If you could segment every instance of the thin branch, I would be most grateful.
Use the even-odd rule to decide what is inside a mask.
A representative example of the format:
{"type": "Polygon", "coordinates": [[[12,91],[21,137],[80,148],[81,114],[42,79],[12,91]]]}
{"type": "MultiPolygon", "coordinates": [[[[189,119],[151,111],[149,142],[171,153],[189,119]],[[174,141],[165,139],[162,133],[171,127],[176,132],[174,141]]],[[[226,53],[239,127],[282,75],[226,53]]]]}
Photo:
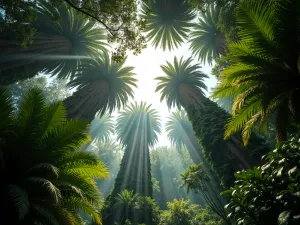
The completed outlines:
{"type": "Polygon", "coordinates": [[[114,31],[118,31],[119,29],[116,30],[112,29],[108,26],[101,20],[100,19],[79,7],[78,7],[75,5],[69,0],[62,0],[64,1],[73,8],[82,13],[94,19],[104,26],[110,33],[113,37],[117,38],[113,32],[114,31]]]}

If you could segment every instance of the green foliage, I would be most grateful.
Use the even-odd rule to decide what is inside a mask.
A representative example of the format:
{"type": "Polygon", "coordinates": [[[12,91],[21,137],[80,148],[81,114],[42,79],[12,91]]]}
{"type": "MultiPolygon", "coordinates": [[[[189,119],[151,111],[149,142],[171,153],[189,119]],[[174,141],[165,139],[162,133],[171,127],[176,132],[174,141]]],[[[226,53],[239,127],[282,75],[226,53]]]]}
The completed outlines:
{"type": "Polygon", "coordinates": [[[215,58],[214,61],[215,59],[215,64],[212,68],[211,73],[213,75],[219,80],[221,78],[221,74],[225,68],[227,68],[230,64],[230,62],[226,56],[222,55],[220,56],[215,58]]]}
{"type": "Polygon", "coordinates": [[[208,76],[199,70],[201,68],[199,64],[191,65],[192,59],[193,58],[189,58],[184,61],[182,56],[179,61],[175,56],[173,65],[167,61],[167,65],[161,65],[161,68],[165,74],[165,76],[161,76],[156,78],[159,82],[157,87],[155,91],[161,93],[161,101],[165,99],[169,108],[173,106],[177,106],[178,108],[185,107],[189,104],[195,102],[199,102],[204,94],[202,89],[206,90],[207,88],[204,83],[204,79],[208,76]]]}
{"type": "Polygon", "coordinates": [[[105,221],[105,224],[122,224],[126,225],[128,224],[139,225],[143,224],[148,225],[157,225],[159,218],[159,210],[154,201],[151,197],[147,196],[142,196],[136,193],[132,190],[123,189],[115,198],[115,204],[110,208],[106,206],[105,210],[111,210],[113,207],[114,217],[114,222],[110,221],[105,221]]]}
{"type": "Polygon", "coordinates": [[[48,82],[46,77],[44,76],[37,76],[39,77],[35,77],[21,81],[15,83],[8,86],[8,88],[12,96],[14,105],[16,106],[16,108],[19,106],[21,101],[27,91],[33,88],[38,88],[42,90],[44,95],[46,99],[46,102],[51,103],[56,101],[61,100],[67,97],[72,94],[71,93],[70,91],[67,87],[67,80],[63,80],[63,79],[58,80],[54,78],[52,79],[51,83],[48,82]]]}
{"type": "Polygon", "coordinates": [[[202,148],[203,154],[206,160],[210,164],[214,174],[217,176],[220,181],[222,186],[227,187],[233,186],[234,178],[233,173],[244,168],[249,168],[253,165],[257,165],[261,162],[260,157],[268,150],[254,134],[251,141],[247,147],[243,147],[241,138],[237,135],[226,141],[224,141],[223,136],[225,128],[224,127],[230,115],[227,113],[214,102],[208,99],[202,102],[206,106],[198,109],[191,106],[187,109],[188,116],[192,123],[196,135],[202,148]]]}
{"type": "Polygon", "coordinates": [[[1,87],[0,92],[0,99],[1,107],[0,114],[1,118],[0,129],[0,173],[1,177],[0,198],[2,203],[0,213],[3,220],[9,224],[83,224],[83,220],[78,214],[80,210],[86,215],[90,216],[100,224],[101,220],[98,210],[102,203],[100,193],[93,179],[106,178],[109,174],[104,164],[93,154],[79,151],[80,147],[87,142],[88,136],[86,132],[89,127],[88,122],[81,120],[66,120],[65,115],[65,109],[60,101],[47,105],[40,89],[31,89],[24,97],[17,112],[13,112],[12,100],[7,90],[1,87]]]}
{"type": "Polygon", "coordinates": [[[109,175],[108,179],[104,180],[96,180],[96,185],[100,188],[102,192],[104,197],[107,197],[113,188],[116,177],[119,170],[121,161],[123,154],[123,150],[121,146],[114,140],[113,139],[109,139],[105,142],[93,142],[87,149],[87,151],[89,151],[97,155],[100,160],[106,165],[109,171],[109,175]]]}
{"type": "Polygon", "coordinates": [[[213,214],[209,209],[210,208],[202,208],[201,206],[197,205],[189,205],[189,200],[185,201],[182,199],[180,200],[174,199],[173,202],[169,202],[167,203],[168,207],[168,210],[161,211],[159,225],[224,225],[224,224],[217,215],[213,214]]]}
{"type": "Polygon", "coordinates": [[[230,219],[229,221],[226,217],[226,213],[224,209],[224,205],[221,199],[219,194],[217,194],[215,189],[211,186],[209,182],[211,178],[207,175],[203,169],[202,169],[200,164],[193,164],[195,165],[190,165],[181,175],[181,179],[184,181],[183,186],[184,186],[188,187],[187,188],[188,193],[190,190],[199,191],[200,193],[204,198],[206,202],[208,207],[215,213],[223,219],[223,221],[227,224],[231,224],[230,219]]]}
{"type": "MultiPolygon", "coordinates": [[[[122,211],[117,210],[117,215],[115,215],[116,212],[112,211],[111,207],[115,206],[116,196],[126,189],[142,196],[147,197],[147,196],[152,197],[153,190],[151,176],[149,146],[154,145],[158,138],[158,134],[160,131],[160,123],[157,111],[151,108],[152,107],[144,102],[139,104],[135,102],[130,104],[125,110],[121,112],[117,120],[116,131],[117,137],[123,145],[125,149],[120,168],[115,183],[113,190],[106,200],[107,206],[104,212],[105,218],[104,222],[109,225],[124,220],[122,211]]],[[[146,208],[141,208],[142,214],[141,219],[139,219],[139,223],[152,221],[153,217],[152,212],[147,210],[146,208]]],[[[137,221],[131,221],[136,225],[137,221]]]]}
{"type": "Polygon", "coordinates": [[[121,62],[116,62],[111,60],[108,54],[103,54],[96,58],[85,62],[85,63],[78,68],[76,78],[69,83],[69,87],[77,87],[77,90],[68,98],[64,100],[64,102],[68,111],[68,116],[72,118],[85,118],[91,121],[93,120],[97,112],[99,112],[101,116],[106,112],[110,114],[116,109],[121,109],[128,101],[129,97],[133,97],[133,87],[136,87],[136,79],[134,78],[133,67],[124,67],[125,60],[121,62]]]}
{"type": "Polygon", "coordinates": [[[258,1],[248,0],[246,1],[241,1],[237,9],[237,21],[239,28],[239,41],[229,44],[229,52],[227,57],[231,65],[222,72],[221,82],[214,92],[214,97],[225,97],[230,96],[234,97],[233,116],[226,125],[225,138],[227,138],[241,129],[244,143],[246,146],[253,130],[257,127],[262,132],[267,132],[267,123],[272,115],[276,114],[276,121],[275,126],[277,134],[277,141],[285,140],[288,127],[293,123],[300,124],[299,91],[299,63],[300,45],[299,41],[300,33],[300,4],[298,0],[284,1],[258,1]]]}
{"type": "MultiPolygon", "coordinates": [[[[85,20],[89,20],[106,30],[107,35],[109,42],[114,42],[116,46],[113,52],[113,60],[122,61],[126,54],[127,50],[131,50],[135,54],[139,54],[146,46],[145,38],[142,34],[143,29],[144,31],[146,21],[138,16],[138,2],[135,0],[84,0],[79,2],[71,0],[52,0],[47,3],[51,8],[56,8],[65,4],[71,11],[75,12],[75,16],[85,20]]],[[[17,43],[24,47],[28,44],[34,42],[36,31],[35,27],[30,25],[38,19],[39,10],[36,6],[37,3],[42,1],[31,0],[27,1],[21,0],[12,0],[8,1],[4,0],[0,0],[0,8],[2,13],[0,15],[0,32],[10,32],[17,41],[17,43]]],[[[64,18],[55,16],[56,17],[50,18],[55,22],[60,22],[64,18]]]]}
{"type": "Polygon", "coordinates": [[[260,167],[256,167],[251,170],[235,173],[236,179],[234,187],[223,194],[230,194],[230,202],[226,207],[231,209],[233,211],[228,216],[236,220],[240,224],[268,224],[272,225],[281,224],[295,225],[299,223],[300,214],[299,210],[300,206],[300,176],[299,169],[300,151],[299,153],[300,143],[299,134],[292,136],[290,140],[282,144],[276,149],[265,156],[266,163],[260,167]]]}
{"type": "Polygon", "coordinates": [[[208,191],[207,188],[207,184],[210,178],[207,175],[201,168],[201,165],[199,164],[193,164],[195,165],[191,165],[181,174],[181,178],[185,184],[182,184],[187,186],[187,189],[188,193],[191,189],[194,190],[199,190],[202,192],[208,191]]]}
{"type": "Polygon", "coordinates": [[[115,47],[112,54],[112,58],[116,61],[123,61],[126,55],[127,50],[131,51],[136,55],[140,53],[142,49],[146,48],[146,42],[145,38],[142,33],[144,31],[146,22],[143,18],[139,17],[138,12],[139,5],[137,0],[86,0],[80,1],[62,0],[66,2],[81,15],[86,18],[94,22],[97,22],[100,26],[105,28],[108,34],[108,38],[109,42],[113,42],[115,45],[115,47]]]}
{"type": "Polygon", "coordinates": [[[188,225],[192,224],[190,222],[191,218],[189,213],[188,210],[189,201],[184,201],[183,199],[179,200],[175,199],[174,200],[173,202],[169,202],[167,203],[168,211],[164,211],[161,215],[160,222],[160,224],[184,225],[188,225]]]}
{"type": "Polygon", "coordinates": [[[194,19],[195,15],[188,5],[185,0],[143,0],[144,2],[142,12],[143,18],[147,21],[146,23],[145,32],[148,32],[145,37],[150,41],[152,41],[152,45],[156,48],[159,46],[164,50],[171,50],[179,46],[188,38],[188,34],[192,25],[191,21],[194,19]]]}
{"type": "Polygon", "coordinates": [[[144,102],[139,103],[135,102],[128,105],[126,109],[121,113],[117,120],[116,133],[118,138],[122,143],[122,144],[126,146],[134,144],[135,140],[133,139],[138,139],[138,142],[141,142],[148,147],[153,145],[157,142],[158,138],[158,133],[160,133],[160,122],[158,113],[156,110],[152,109],[150,105],[144,102]]]}
{"type": "Polygon", "coordinates": [[[24,47],[32,41],[32,37],[35,35],[36,31],[34,28],[28,25],[36,19],[36,0],[0,0],[0,33],[9,32],[13,34],[20,45],[24,47]]]}
{"type": "Polygon", "coordinates": [[[189,39],[190,47],[189,47],[192,52],[193,56],[198,58],[198,61],[202,63],[207,63],[211,65],[213,60],[219,56],[219,55],[224,53],[225,43],[225,38],[224,34],[218,29],[217,25],[221,8],[212,4],[211,6],[207,7],[206,13],[202,13],[197,24],[194,25],[189,39]]]}
{"type": "Polygon", "coordinates": [[[20,80],[32,77],[39,72],[56,75],[60,78],[74,78],[77,71],[77,67],[82,64],[83,61],[96,56],[101,52],[107,51],[106,36],[103,29],[92,22],[79,17],[73,9],[68,9],[67,4],[61,4],[55,8],[49,1],[40,0],[37,9],[37,20],[30,25],[37,30],[37,34],[33,38],[33,43],[22,49],[9,33],[4,33],[1,36],[2,41],[7,43],[3,48],[0,54],[2,59],[0,72],[1,78],[1,84],[5,85],[20,80]]]}
{"type": "MultiPolygon", "coordinates": [[[[191,158],[186,148],[177,149],[173,147],[168,147],[162,146],[154,149],[150,151],[151,163],[151,172],[153,177],[158,183],[160,191],[158,192],[154,191],[153,195],[156,202],[161,209],[166,209],[166,203],[173,200],[175,198],[179,199],[182,198],[186,199],[191,198],[192,203],[204,205],[205,204],[204,199],[200,196],[193,193],[187,194],[186,189],[181,187],[180,175],[188,166],[192,164],[191,158]]],[[[152,180],[153,185],[156,184],[152,180]]]]}
{"type": "Polygon", "coordinates": [[[154,195],[157,193],[161,192],[160,191],[159,181],[157,180],[153,177],[152,177],[151,181],[152,179],[152,183],[154,195]]]}

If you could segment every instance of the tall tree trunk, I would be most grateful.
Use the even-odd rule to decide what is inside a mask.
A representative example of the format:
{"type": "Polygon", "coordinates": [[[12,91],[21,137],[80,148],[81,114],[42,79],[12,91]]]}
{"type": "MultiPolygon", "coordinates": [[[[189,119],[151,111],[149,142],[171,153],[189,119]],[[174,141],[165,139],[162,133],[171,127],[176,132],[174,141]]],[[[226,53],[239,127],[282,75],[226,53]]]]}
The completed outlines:
{"type": "MultiPolygon", "coordinates": [[[[114,187],[108,199],[108,204],[111,208],[115,203],[115,198],[121,191],[125,189],[130,190],[134,190],[134,192],[142,196],[148,196],[152,197],[153,190],[152,189],[151,171],[149,147],[146,141],[146,137],[141,137],[141,133],[138,131],[132,134],[132,139],[126,148],[124,153],[118,174],[116,178],[114,187]]],[[[104,212],[104,225],[114,225],[115,222],[119,222],[122,216],[120,211],[119,213],[117,208],[114,212],[104,212]]],[[[146,211],[142,214],[143,218],[138,218],[139,223],[144,223],[148,224],[148,220],[152,220],[152,212],[146,211]]],[[[133,222],[137,218],[132,218],[133,222]]]]}
{"type": "MultiPolygon", "coordinates": [[[[204,156],[202,151],[202,147],[199,144],[199,142],[194,132],[186,131],[187,136],[189,140],[186,140],[186,145],[192,159],[195,164],[199,164],[200,163],[202,168],[206,174],[210,177],[210,181],[208,182],[211,188],[212,189],[207,191],[209,192],[215,192],[219,193],[225,189],[221,187],[221,186],[218,178],[214,172],[212,167],[204,156]]],[[[220,199],[225,206],[226,200],[220,196],[218,200],[220,199]]]]}
{"type": "Polygon", "coordinates": [[[249,169],[256,165],[260,165],[262,163],[260,155],[265,153],[269,150],[263,145],[261,140],[254,136],[252,140],[250,140],[248,147],[244,147],[241,141],[241,136],[235,135],[228,140],[224,140],[224,128],[228,119],[230,116],[226,111],[222,109],[215,103],[208,99],[202,99],[202,104],[200,105],[186,104],[185,107],[189,118],[192,123],[195,132],[203,148],[203,154],[206,159],[211,165],[213,171],[219,179],[224,187],[228,188],[232,186],[234,181],[234,173],[242,169],[249,169]],[[257,154],[258,149],[262,154],[257,154]]]}

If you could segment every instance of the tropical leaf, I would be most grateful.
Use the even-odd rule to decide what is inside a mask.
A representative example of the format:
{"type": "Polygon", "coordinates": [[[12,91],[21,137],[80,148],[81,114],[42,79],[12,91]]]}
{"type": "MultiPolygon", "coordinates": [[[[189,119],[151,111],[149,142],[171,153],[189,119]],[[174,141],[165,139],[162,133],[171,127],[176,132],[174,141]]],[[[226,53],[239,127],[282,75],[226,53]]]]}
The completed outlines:
{"type": "Polygon", "coordinates": [[[151,106],[144,102],[142,102],[139,104],[135,102],[130,104],[120,115],[117,119],[116,131],[117,137],[124,145],[127,145],[128,143],[133,141],[133,138],[138,138],[141,142],[146,141],[147,145],[151,145],[155,144],[158,139],[158,134],[160,131],[160,124],[159,117],[157,111],[151,108],[151,106]]]}
{"type": "MultiPolygon", "coordinates": [[[[33,38],[33,43],[26,48],[21,48],[16,40],[12,41],[10,36],[9,44],[3,47],[3,51],[0,53],[3,59],[1,65],[1,84],[7,84],[34,76],[39,72],[56,75],[60,78],[73,78],[76,74],[76,68],[85,61],[96,56],[101,52],[106,52],[108,45],[106,41],[107,38],[103,28],[96,25],[93,21],[84,19],[77,14],[75,9],[69,8],[66,3],[61,4],[56,8],[49,2],[42,0],[37,3],[37,20],[31,24],[32,28],[36,29],[37,33],[33,38]]],[[[9,38],[4,36],[3,38],[9,38]]]]}
{"type": "Polygon", "coordinates": [[[156,48],[160,46],[163,50],[171,50],[178,47],[188,38],[188,34],[192,25],[191,21],[194,19],[195,15],[185,0],[173,0],[172,3],[167,0],[151,0],[143,4],[142,9],[142,14],[143,18],[145,18],[147,22],[145,31],[147,32],[146,38],[153,43],[151,44],[156,48]]]}
{"type": "MultiPolygon", "coordinates": [[[[13,224],[19,224],[22,219],[30,224],[66,224],[83,225],[83,219],[77,214],[80,210],[91,215],[100,222],[97,208],[103,205],[101,195],[93,178],[105,178],[109,175],[107,169],[95,154],[79,151],[82,144],[86,143],[88,136],[88,123],[83,120],[66,120],[65,115],[65,110],[61,102],[46,105],[40,89],[32,89],[26,95],[22,102],[21,107],[17,112],[9,111],[9,103],[6,108],[7,112],[3,121],[11,121],[6,126],[6,131],[1,133],[0,152],[2,157],[1,170],[3,177],[8,177],[2,181],[3,190],[0,194],[0,198],[5,200],[6,208],[0,211],[2,218],[9,221],[13,224]],[[72,202],[73,197],[78,200],[72,202]],[[18,215],[10,218],[9,215],[18,215]]],[[[0,102],[8,102],[8,96],[4,89],[0,89],[0,102]]]]}
{"type": "Polygon", "coordinates": [[[221,54],[224,53],[225,43],[225,35],[218,29],[217,25],[219,18],[220,11],[221,7],[211,4],[201,16],[197,24],[193,25],[193,28],[191,32],[189,41],[190,45],[189,49],[192,51],[193,56],[197,57],[201,63],[208,63],[211,65],[213,60],[221,54]]]}
{"type": "Polygon", "coordinates": [[[190,58],[184,60],[182,56],[179,61],[175,56],[173,65],[169,62],[167,62],[167,65],[162,65],[161,67],[165,74],[165,76],[161,76],[156,78],[159,82],[156,88],[156,92],[161,92],[161,101],[165,99],[169,108],[176,106],[180,108],[189,104],[197,103],[195,104],[201,105],[202,98],[206,94],[202,91],[208,89],[204,83],[204,78],[208,78],[205,74],[199,70],[201,68],[199,64],[191,65],[192,59],[190,58]]]}
{"type": "MultiPolygon", "coordinates": [[[[287,22],[287,18],[291,17],[290,12],[296,15],[300,15],[300,8],[297,0],[286,1],[270,1],[266,2],[250,0],[240,2],[237,11],[237,21],[239,28],[239,41],[234,43],[229,43],[229,52],[227,56],[228,60],[231,61],[231,65],[222,72],[221,82],[214,91],[213,97],[234,97],[233,109],[232,110],[234,116],[229,120],[225,133],[225,138],[243,129],[243,138],[244,144],[247,144],[253,130],[257,128],[259,132],[266,131],[266,124],[268,124],[271,114],[277,114],[275,126],[277,134],[277,141],[281,141],[285,139],[288,126],[294,122],[300,122],[299,117],[296,116],[299,110],[299,97],[299,89],[291,83],[299,83],[295,78],[299,73],[297,62],[300,54],[300,42],[292,38],[288,39],[287,35],[282,33],[284,29],[294,33],[300,24],[297,16],[292,20],[287,23],[282,23],[282,19],[287,22]],[[289,27],[294,27],[292,31],[289,27]]],[[[299,37],[300,33],[295,33],[294,36],[299,37]]]]}
{"type": "Polygon", "coordinates": [[[99,111],[101,117],[106,111],[109,115],[116,109],[122,108],[127,102],[130,97],[133,97],[133,87],[136,87],[136,79],[134,78],[133,67],[123,67],[125,60],[121,62],[116,62],[111,60],[108,54],[103,54],[99,57],[88,61],[78,68],[76,78],[69,83],[69,87],[77,87],[77,91],[71,96],[64,101],[65,104],[68,111],[68,116],[72,118],[86,118],[91,122],[99,111]]]}
{"type": "Polygon", "coordinates": [[[9,194],[13,201],[13,203],[17,210],[18,214],[18,219],[21,220],[29,213],[30,207],[29,198],[27,192],[23,188],[16,185],[10,185],[8,186],[9,190],[9,194]]]}

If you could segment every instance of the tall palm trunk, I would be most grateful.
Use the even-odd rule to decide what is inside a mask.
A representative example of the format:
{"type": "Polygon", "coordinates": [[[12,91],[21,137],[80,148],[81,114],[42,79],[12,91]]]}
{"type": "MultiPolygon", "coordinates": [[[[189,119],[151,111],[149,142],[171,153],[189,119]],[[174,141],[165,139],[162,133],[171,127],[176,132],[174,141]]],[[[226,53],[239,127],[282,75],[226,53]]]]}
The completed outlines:
{"type": "MultiPolygon", "coordinates": [[[[219,193],[223,191],[223,189],[221,186],[218,178],[214,172],[212,167],[208,162],[207,158],[205,158],[203,154],[202,149],[197,138],[194,133],[195,132],[186,131],[187,137],[188,139],[185,140],[185,144],[190,154],[191,158],[195,164],[201,164],[201,167],[206,174],[210,177],[210,181],[208,182],[210,186],[210,190],[207,191],[213,193],[215,192],[219,193]]],[[[219,197],[215,200],[218,201],[220,200],[225,206],[225,199],[219,197]]],[[[212,195],[215,197],[217,196],[212,195]]]]}
{"type": "Polygon", "coordinates": [[[118,175],[117,175],[114,188],[112,192],[112,196],[115,196],[123,190],[125,189],[132,190],[136,193],[144,196],[148,196],[152,197],[153,190],[152,189],[151,173],[150,164],[150,158],[149,149],[146,143],[140,137],[136,137],[137,140],[132,142],[132,144],[128,145],[125,150],[118,175]]]}
{"type": "Polygon", "coordinates": [[[52,35],[44,34],[39,34],[33,38],[33,43],[28,46],[24,48],[19,45],[17,41],[13,40],[11,36],[5,34],[0,36],[0,84],[7,85],[13,83],[17,81],[26,79],[30,78],[34,76],[39,72],[46,68],[53,66],[60,56],[64,56],[70,53],[72,48],[72,44],[70,40],[63,36],[52,35]]]}
{"type": "MultiPolygon", "coordinates": [[[[121,191],[125,189],[130,190],[134,190],[135,193],[144,196],[148,196],[152,197],[153,191],[152,187],[150,157],[149,148],[145,137],[141,137],[141,134],[138,129],[132,136],[130,142],[127,146],[124,153],[118,174],[116,178],[114,187],[108,199],[109,205],[111,206],[115,205],[115,198],[121,191]]],[[[109,225],[114,225],[117,221],[121,222],[123,212],[116,209],[113,214],[107,215],[104,219],[104,224],[109,225]]],[[[143,220],[148,220],[152,218],[152,212],[145,211],[143,218],[136,218],[136,215],[133,215],[133,222],[139,220],[140,221],[147,222],[143,220]]]]}
{"type": "MultiPolygon", "coordinates": [[[[204,158],[209,162],[213,171],[222,183],[223,186],[228,187],[232,186],[234,181],[234,172],[244,169],[248,169],[261,164],[261,155],[269,150],[261,144],[263,143],[258,138],[254,137],[252,142],[249,143],[249,147],[244,147],[240,136],[234,136],[228,140],[223,140],[224,129],[226,122],[230,116],[226,111],[222,109],[215,103],[208,99],[203,97],[201,104],[190,104],[190,102],[183,104],[187,112],[189,118],[192,123],[195,132],[203,149],[204,158]],[[259,154],[255,153],[259,150],[259,154]]],[[[202,150],[198,149],[199,155],[202,155],[202,150]]]]}

